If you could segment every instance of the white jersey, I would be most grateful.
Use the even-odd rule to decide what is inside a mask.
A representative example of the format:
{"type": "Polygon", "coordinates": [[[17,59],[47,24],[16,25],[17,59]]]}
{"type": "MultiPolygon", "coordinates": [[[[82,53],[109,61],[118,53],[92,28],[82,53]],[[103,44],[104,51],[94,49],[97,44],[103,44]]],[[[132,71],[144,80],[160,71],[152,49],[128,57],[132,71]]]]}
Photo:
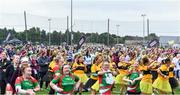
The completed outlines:
{"type": "Polygon", "coordinates": [[[173,70],[180,70],[180,63],[178,62],[180,62],[178,58],[174,57],[172,60],[172,63],[176,64],[175,65],[175,69],[173,70]]]}

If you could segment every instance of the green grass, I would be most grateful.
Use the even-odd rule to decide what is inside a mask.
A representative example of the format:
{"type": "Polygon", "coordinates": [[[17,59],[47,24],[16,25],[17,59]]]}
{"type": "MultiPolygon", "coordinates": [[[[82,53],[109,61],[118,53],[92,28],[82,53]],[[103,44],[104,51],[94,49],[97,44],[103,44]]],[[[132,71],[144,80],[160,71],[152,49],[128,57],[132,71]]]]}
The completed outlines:
{"type": "Polygon", "coordinates": [[[179,87],[174,90],[175,94],[180,94],[180,87],[179,87]]]}
{"type": "MultiPolygon", "coordinates": [[[[38,95],[48,95],[50,88],[49,87],[46,89],[44,88],[37,92],[35,93],[38,95]]],[[[119,90],[119,85],[116,85],[115,89],[114,87],[113,90],[112,95],[117,95],[118,94],[119,95],[120,91],[119,90]]],[[[175,95],[180,94],[180,87],[179,87],[174,90],[175,95]]],[[[83,92],[82,95],[90,95],[90,92],[83,92]]],[[[77,95],[78,95],[78,94],[77,93],[77,95]]]]}

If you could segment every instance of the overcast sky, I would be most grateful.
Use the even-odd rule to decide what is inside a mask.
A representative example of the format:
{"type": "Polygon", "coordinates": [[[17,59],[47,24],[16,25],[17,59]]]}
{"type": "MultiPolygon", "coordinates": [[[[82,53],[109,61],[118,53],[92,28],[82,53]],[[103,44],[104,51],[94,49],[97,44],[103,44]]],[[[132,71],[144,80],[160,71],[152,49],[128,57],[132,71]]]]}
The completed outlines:
{"type": "MultiPolygon", "coordinates": [[[[73,22],[73,27],[76,32],[78,30],[84,32],[96,32],[101,33],[107,31],[107,19],[110,18],[110,33],[117,34],[117,30],[116,25],[119,24],[120,26],[118,35],[122,36],[123,35],[132,35],[137,36],[135,35],[141,36],[143,35],[142,28],[142,19],[141,14],[147,14],[146,19],[149,18],[150,20],[150,33],[155,33],[158,35],[180,35],[180,0],[73,0],[73,13],[74,17],[73,22]]],[[[28,28],[35,26],[39,27],[42,29],[48,30],[48,23],[47,19],[50,18],[52,19],[51,23],[51,30],[64,31],[66,28],[66,17],[70,15],[70,0],[0,0],[0,28],[4,27],[13,28],[19,31],[25,30],[24,29],[23,11],[26,10],[27,14],[27,18],[28,28]]]]}

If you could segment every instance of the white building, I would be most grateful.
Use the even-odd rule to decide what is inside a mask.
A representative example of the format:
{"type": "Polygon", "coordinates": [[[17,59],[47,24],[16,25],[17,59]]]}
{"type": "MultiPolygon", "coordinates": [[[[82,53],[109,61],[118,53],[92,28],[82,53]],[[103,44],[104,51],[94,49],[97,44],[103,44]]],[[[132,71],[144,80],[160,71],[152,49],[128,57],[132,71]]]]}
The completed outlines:
{"type": "Polygon", "coordinates": [[[163,46],[168,46],[176,44],[180,44],[180,36],[160,36],[159,39],[160,45],[163,46]]]}

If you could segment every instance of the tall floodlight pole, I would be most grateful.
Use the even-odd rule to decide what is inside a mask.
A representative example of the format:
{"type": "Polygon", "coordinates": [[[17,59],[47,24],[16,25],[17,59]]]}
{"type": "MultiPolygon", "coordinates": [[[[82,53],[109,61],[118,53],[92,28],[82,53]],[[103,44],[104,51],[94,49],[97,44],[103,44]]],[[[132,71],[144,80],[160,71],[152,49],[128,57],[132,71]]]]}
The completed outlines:
{"type": "Polygon", "coordinates": [[[69,43],[69,16],[67,16],[67,41],[66,41],[68,45],[69,43]]]}
{"type": "Polygon", "coordinates": [[[28,37],[27,30],[27,24],[26,15],[26,11],[24,11],[24,16],[25,28],[26,37],[26,41],[28,41],[28,37]]]}
{"type": "Polygon", "coordinates": [[[39,31],[40,33],[39,39],[39,43],[41,43],[41,31],[39,31]]]}
{"type": "Polygon", "coordinates": [[[71,0],[71,34],[70,32],[71,36],[70,39],[71,37],[71,41],[70,45],[72,45],[72,38],[73,32],[72,34],[73,30],[73,24],[72,26],[73,22],[73,1],[71,0]]]}
{"type": "Polygon", "coordinates": [[[147,36],[149,36],[150,32],[149,23],[149,19],[147,19],[147,36]]]}
{"type": "Polygon", "coordinates": [[[91,33],[90,42],[93,43],[92,35],[93,33],[93,23],[92,21],[90,27],[91,25],[91,33]]]}
{"type": "Polygon", "coordinates": [[[120,25],[116,25],[117,29],[117,35],[116,39],[117,41],[117,45],[119,42],[118,38],[119,34],[118,36],[119,32],[118,34],[120,25]]]}
{"type": "Polygon", "coordinates": [[[107,29],[108,35],[107,40],[107,44],[109,47],[109,30],[110,24],[109,26],[110,19],[108,19],[108,24],[107,29]]]}
{"type": "Polygon", "coordinates": [[[142,14],[141,16],[143,17],[143,44],[145,41],[145,18],[146,14],[142,14]]]}
{"type": "Polygon", "coordinates": [[[48,19],[49,25],[49,47],[51,44],[51,34],[50,36],[51,30],[51,19],[48,19]]]}

